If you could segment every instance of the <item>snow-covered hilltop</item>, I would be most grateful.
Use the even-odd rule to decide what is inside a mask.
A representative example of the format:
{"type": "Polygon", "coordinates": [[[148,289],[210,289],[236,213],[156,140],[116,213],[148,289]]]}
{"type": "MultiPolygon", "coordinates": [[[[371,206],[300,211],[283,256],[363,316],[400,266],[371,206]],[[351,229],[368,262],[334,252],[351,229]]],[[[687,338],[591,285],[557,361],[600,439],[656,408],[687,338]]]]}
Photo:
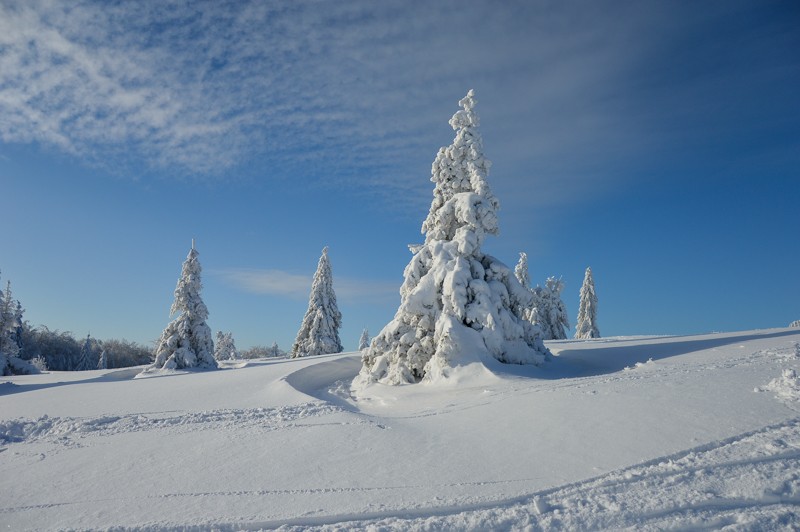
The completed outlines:
{"type": "Polygon", "coordinates": [[[132,379],[138,368],[11,376],[0,379],[0,522],[10,529],[192,528],[230,530],[284,527],[288,529],[565,529],[569,530],[703,528],[785,530],[800,527],[800,381],[800,329],[788,328],[706,336],[562,341],[552,344],[554,360],[541,366],[490,363],[488,372],[465,385],[372,386],[370,398],[358,401],[348,394],[349,383],[362,367],[359,353],[258,361],[223,361],[219,371],[179,373],[160,378],[132,379]]]}

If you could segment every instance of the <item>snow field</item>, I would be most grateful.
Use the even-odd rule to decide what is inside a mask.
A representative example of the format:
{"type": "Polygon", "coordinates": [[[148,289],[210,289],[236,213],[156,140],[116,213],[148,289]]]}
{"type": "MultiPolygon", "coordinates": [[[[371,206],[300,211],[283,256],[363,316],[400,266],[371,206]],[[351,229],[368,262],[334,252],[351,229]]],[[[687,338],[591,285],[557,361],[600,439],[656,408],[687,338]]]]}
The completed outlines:
{"type": "Polygon", "coordinates": [[[615,339],[551,342],[554,360],[540,367],[502,364],[488,359],[485,366],[474,365],[459,386],[424,384],[398,387],[374,384],[354,394],[349,385],[361,366],[359,353],[239,363],[225,370],[186,372],[134,380],[132,371],[95,371],[10,377],[0,388],[0,522],[13,529],[214,528],[225,530],[273,528],[373,529],[658,529],[678,527],[781,529],[797,525],[800,467],[800,406],[795,396],[780,393],[795,386],[784,371],[800,370],[800,330],[786,329],[689,337],[615,339]]]}

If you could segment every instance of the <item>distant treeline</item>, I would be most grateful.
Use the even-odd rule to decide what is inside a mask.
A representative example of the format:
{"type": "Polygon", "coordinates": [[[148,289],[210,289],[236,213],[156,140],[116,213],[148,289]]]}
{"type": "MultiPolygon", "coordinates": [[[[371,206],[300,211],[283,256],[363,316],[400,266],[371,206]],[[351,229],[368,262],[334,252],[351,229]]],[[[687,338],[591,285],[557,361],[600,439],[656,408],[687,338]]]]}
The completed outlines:
{"type": "Polygon", "coordinates": [[[100,340],[88,337],[79,341],[68,331],[51,330],[45,326],[30,328],[25,324],[19,332],[19,358],[30,361],[39,358],[45,360],[47,370],[62,371],[70,371],[80,369],[97,369],[101,354],[106,351],[106,368],[121,368],[151,363],[152,357],[152,348],[131,341],[114,339],[100,340]],[[84,366],[82,350],[85,346],[89,363],[84,366]]]}

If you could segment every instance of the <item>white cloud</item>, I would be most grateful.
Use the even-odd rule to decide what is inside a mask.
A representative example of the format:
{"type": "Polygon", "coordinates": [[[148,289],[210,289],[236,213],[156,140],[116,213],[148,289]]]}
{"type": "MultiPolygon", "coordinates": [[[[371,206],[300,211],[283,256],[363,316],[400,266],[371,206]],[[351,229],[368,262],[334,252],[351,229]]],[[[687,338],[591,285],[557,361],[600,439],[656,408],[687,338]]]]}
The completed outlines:
{"type": "MultiPolygon", "coordinates": [[[[299,299],[306,299],[309,295],[312,282],[312,276],[300,275],[278,270],[246,269],[229,269],[210,273],[220,276],[228,283],[246,292],[258,294],[283,296],[299,299]]],[[[340,302],[367,301],[375,302],[399,299],[400,282],[365,281],[343,277],[334,277],[334,289],[340,302]]]]}
{"type": "Polygon", "coordinates": [[[236,269],[231,269],[223,271],[211,273],[220,275],[223,279],[244,291],[257,294],[265,294],[295,297],[307,297],[310,289],[312,278],[308,276],[293,274],[278,270],[236,269]]]}
{"type": "MultiPolygon", "coordinates": [[[[405,3],[340,3],[304,1],[281,4],[258,2],[192,2],[122,3],[110,7],[107,2],[63,3],[40,0],[11,0],[0,5],[0,138],[13,142],[40,141],[97,163],[124,151],[156,167],[185,170],[190,173],[222,173],[248,157],[267,153],[277,166],[314,154],[333,172],[345,173],[375,168],[382,186],[408,188],[401,169],[411,156],[431,161],[439,144],[449,141],[446,122],[458,98],[473,84],[496,86],[512,72],[517,84],[539,91],[531,81],[534,66],[546,72],[565,59],[556,43],[573,43],[587,33],[579,27],[566,38],[556,35],[542,22],[532,25],[520,23],[517,12],[477,3],[469,9],[452,9],[453,4],[409,6],[405,3]],[[538,38],[520,40],[525,32],[543,32],[538,38]]],[[[556,74],[547,84],[558,90],[559,80],[574,73],[556,74]]],[[[574,68],[592,77],[585,64],[573,64],[574,68]]],[[[415,190],[426,190],[424,174],[415,190]]]]}
{"type": "Polygon", "coordinates": [[[109,168],[149,166],[165,173],[229,177],[244,167],[257,178],[318,183],[383,195],[382,205],[429,201],[428,170],[438,148],[452,139],[447,120],[467,88],[477,89],[488,157],[496,163],[491,182],[523,183],[520,196],[543,190],[552,201],[571,200],[587,183],[611,189],[620,179],[604,165],[641,153],[641,147],[658,142],[652,126],[661,110],[637,99],[654,81],[640,78],[637,69],[653,60],[652,55],[669,46],[676,28],[689,27],[715,9],[676,6],[515,2],[318,2],[311,0],[271,3],[258,1],[134,2],[53,2],[46,0],[6,0],[0,4],[0,137],[4,142],[39,142],[109,168]]]}

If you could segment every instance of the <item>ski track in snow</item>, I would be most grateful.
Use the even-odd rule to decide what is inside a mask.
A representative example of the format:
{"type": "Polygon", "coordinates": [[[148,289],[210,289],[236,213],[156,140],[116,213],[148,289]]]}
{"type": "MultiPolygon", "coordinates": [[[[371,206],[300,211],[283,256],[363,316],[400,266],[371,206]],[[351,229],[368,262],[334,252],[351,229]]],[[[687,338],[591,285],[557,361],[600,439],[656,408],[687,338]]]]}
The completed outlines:
{"type": "MultiPolygon", "coordinates": [[[[156,430],[170,430],[184,432],[200,430],[251,429],[266,431],[285,429],[302,426],[298,421],[345,412],[341,407],[317,401],[298,405],[275,408],[227,409],[196,412],[175,412],[143,413],[118,416],[103,416],[91,418],[67,418],[43,416],[37,419],[22,419],[0,422],[0,441],[7,443],[27,443],[43,441],[71,444],[76,440],[88,436],[110,436],[123,433],[156,430]]],[[[361,424],[368,422],[357,417],[352,423],[361,424]]]]}
{"type": "MultiPolygon", "coordinates": [[[[475,530],[504,529],[546,530],[551,529],[579,530],[612,529],[662,530],[666,528],[718,529],[727,526],[752,530],[784,530],[800,526],[800,418],[620,470],[593,479],[539,492],[513,500],[463,508],[440,508],[413,510],[355,520],[356,516],[297,520],[291,523],[250,523],[246,528],[277,528],[281,530],[441,530],[454,528],[475,530]]],[[[235,530],[243,525],[231,524],[222,529],[235,530]]]]}
{"type": "MultiPolygon", "coordinates": [[[[472,530],[591,530],[606,529],[625,530],[702,529],[787,530],[800,528],[800,417],[785,422],[609,473],[592,479],[538,492],[510,500],[452,506],[414,508],[381,512],[370,511],[355,515],[306,516],[288,520],[227,523],[213,523],[213,529],[222,531],[276,529],[286,531],[316,530],[329,531],[358,530],[412,530],[427,531],[457,529],[472,530]]],[[[154,498],[229,496],[306,495],[317,493],[360,492],[380,490],[412,489],[416,486],[365,487],[165,494],[154,498]]],[[[138,530],[207,530],[210,524],[190,526],[167,522],[134,527],[138,530]]],[[[8,508],[1,512],[21,510],[8,508]]],[[[55,503],[49,507],[70,503],[55,503]]]]}

